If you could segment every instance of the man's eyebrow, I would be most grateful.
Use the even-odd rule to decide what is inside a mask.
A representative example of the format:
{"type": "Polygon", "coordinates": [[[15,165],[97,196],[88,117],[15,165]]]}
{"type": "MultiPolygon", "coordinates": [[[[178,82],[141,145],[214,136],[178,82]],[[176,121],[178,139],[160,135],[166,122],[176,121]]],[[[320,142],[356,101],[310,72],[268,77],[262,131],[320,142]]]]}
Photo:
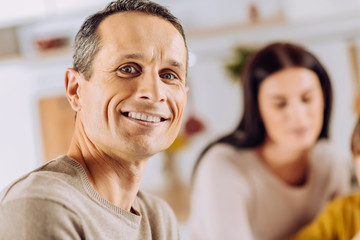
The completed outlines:
{"type": "Polygon", "coordinates": [[[185,70],[185,68],[184,64],[183,64],[178,61],[174,60],[170,60],[169,59],[168,64],[179,69],[183,71],[185,70]]]}
{"type": "Polygon", "coordinates": [[[142,55],[143,54],[137,53],[131,53],[129,54],[123,54],[115,56],[109,60],[112,65],[116,65],[120,62],[126,60],[140,60],[144,58],[142,55]]]}
{"type": "MultiPolygon", "coordinates": [[[[144,55],[140,53],[128,53],[130,54],[126,54],[121,56],[120,55],[118,59],[135,60],[141,60],[145,59],[144,55]]],[[[185,65],[178,61],[173,59],[171,59],[166,62],[170,65],[183,71],[185,71],[185,65]]]]}

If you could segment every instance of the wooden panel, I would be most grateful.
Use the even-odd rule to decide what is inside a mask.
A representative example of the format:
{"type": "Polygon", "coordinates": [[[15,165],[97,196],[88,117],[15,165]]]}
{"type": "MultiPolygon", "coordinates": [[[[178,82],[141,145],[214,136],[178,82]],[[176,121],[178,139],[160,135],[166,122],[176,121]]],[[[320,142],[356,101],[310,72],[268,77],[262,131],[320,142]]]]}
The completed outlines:
{"type": "Polygon", "coordinates": [[[354,104],[355,112],[358,116],[360,113],[360,76],[359,63],[358,50],[356,42],[354,40],[350,40],[348,46],[348,52],[350,59],[350,68],[353,76],[354,84],[354,104]]]}
{"type": "Polygon", "coordinates": [[[67,153],[70,142],[73,134],[74,128],[74,119],[75,113],[70,106],[65,96],[58,97],[44,98],[39,100],[39,104],[41,127],[42,132],[43,148],[44,152],[43,152],[45,161],[48,161],[60,155],[67,153]]]}

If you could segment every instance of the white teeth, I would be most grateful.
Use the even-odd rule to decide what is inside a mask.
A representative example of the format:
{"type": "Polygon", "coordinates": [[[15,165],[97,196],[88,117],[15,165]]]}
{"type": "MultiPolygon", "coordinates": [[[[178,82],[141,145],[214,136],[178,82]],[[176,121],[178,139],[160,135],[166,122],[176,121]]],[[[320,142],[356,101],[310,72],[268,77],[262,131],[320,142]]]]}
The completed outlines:
{"type": "Polygon", "coordinates": [[[142,113],[129,112],[128,115],[128,117],[144,121],[151,122],[156,122],[154,123],[160,122],[160,117],[147,115],[142,113]]]}
{"type": "Polygon", "coordinates": [[[158,117],[153,117],[153,120],[151,121],[156,122],[160,122],[160,118],[158,117]]]}

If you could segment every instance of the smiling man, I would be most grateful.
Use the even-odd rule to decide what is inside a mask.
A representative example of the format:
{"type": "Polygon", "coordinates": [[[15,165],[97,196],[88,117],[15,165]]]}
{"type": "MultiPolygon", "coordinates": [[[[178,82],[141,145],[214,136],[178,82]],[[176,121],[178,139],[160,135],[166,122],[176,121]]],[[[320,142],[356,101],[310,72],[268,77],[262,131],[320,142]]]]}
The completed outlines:
{"type": "Polygon", "coordinates": [[[66,94],[71,106],[76,112],[75,131],[68,153],[48,163],[24,176],[2,191],[0,197],[0,239],[175,239],[179,238],[176,219],[168,205],[164,201],[138,190],[149,158],[170,146],[178,134],[186,101],[187,88],[186,84],[187,62],[188,55],[183,28],[175,17],[165,8],[149,1],[135,0],[120,0],[111,3],[107,8],[89,17],[84,23],[76,36],[74,50],[74,67],[66,70],[65,77],[66,94]]]}

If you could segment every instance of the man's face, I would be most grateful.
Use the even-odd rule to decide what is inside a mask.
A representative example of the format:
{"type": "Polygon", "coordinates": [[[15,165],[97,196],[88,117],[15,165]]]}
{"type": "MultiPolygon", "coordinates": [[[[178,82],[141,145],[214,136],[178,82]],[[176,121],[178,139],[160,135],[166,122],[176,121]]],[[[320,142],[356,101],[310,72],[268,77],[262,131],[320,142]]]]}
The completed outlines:
{"type": "Polygon", "coordinates": [[[147,158],[169,147],[178,134],[187,97],[187,88],[185,84],[186,74],[187,50],[182,36],[172,24],[161,18],[137,12],[127,12],[112,15],[106,18],[99,26],[98,31],[101,37],[100,44],[100,49],[93,62],[91,79],[80,81],[78,93],[80,107],[78,111],[78,116],[83,125],[86,136],[96,148],[113,157],[137,159],[147,158]]]}

